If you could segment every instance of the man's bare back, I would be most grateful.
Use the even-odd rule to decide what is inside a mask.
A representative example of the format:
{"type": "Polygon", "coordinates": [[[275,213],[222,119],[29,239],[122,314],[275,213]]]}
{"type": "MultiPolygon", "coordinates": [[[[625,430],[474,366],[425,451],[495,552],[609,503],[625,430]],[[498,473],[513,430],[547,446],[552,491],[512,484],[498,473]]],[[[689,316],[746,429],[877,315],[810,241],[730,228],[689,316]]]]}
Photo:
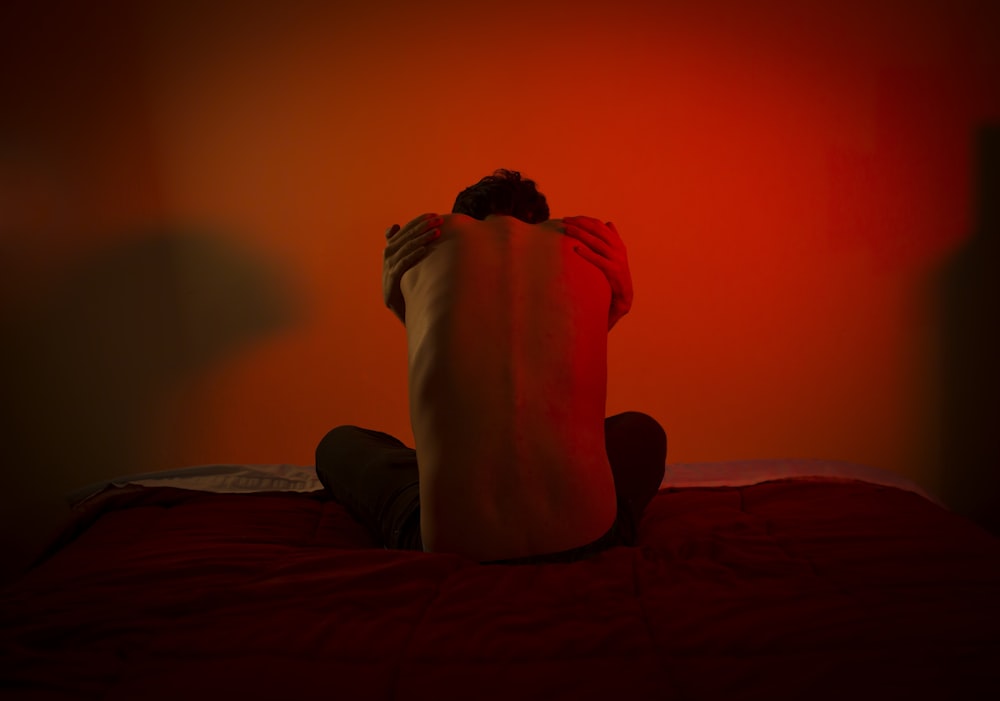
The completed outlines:
{"type": "Polygon", "coordinates": [[[405,299],[409,362],[410,411],[419,467],[421,533],[426,551],[456,553],[482,561],[516,558],[571,549],[592,542],[609,530],[616,518],[615,488],[604,442],[608,313],[612,293],[604,273],[572,251],[575,241],[561,233],[560,219],[532,225],[508,216],[491,216],[482,221],[461,214],[445,215],[434,250],[402,276],[401,289],[405,299]]]}

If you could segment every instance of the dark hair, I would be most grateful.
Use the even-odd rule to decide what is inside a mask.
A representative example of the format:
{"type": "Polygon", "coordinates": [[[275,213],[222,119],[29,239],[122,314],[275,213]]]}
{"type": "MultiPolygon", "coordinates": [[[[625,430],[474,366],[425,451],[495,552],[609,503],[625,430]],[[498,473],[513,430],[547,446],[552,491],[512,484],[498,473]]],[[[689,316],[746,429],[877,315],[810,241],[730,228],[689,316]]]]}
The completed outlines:
{"type": "Polygon", "coordinates": [[[465,214],[481,220],[492,214],[513,216],[532,225],[549,220],[549,209],[544,195],[537,190],[534,181],[522,178],[520,172],[503,169],[497,169],[493,175],[484,177],[477,183],[463,190],[456,198],[452,212],[465,214]]]}

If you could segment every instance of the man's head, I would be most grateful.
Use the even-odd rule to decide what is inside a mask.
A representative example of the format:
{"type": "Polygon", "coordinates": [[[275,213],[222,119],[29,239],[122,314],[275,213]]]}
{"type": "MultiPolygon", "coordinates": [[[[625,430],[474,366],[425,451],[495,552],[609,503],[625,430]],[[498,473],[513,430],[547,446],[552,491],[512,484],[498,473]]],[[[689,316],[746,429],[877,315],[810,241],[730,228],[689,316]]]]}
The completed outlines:
{"type": "Polygon", "coordinates": [[[522,178],[520,172],[498,169],[493,175],[484,177],[477,183],[465,189],[457,197],[451,212],[467,215],[483,221],[488,215],[509,215],[530,224],[540,223],[549,219],[549,210],[545,196],[536,189],[535,183],[531,180],[522,178]]]}

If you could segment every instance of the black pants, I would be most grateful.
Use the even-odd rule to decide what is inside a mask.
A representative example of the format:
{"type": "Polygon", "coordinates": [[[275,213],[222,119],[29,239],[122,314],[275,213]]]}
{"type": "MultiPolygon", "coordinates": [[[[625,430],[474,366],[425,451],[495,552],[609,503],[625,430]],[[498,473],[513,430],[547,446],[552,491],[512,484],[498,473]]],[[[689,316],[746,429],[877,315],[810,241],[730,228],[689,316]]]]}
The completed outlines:
{"type": "MultiPolygon", "coordinates": [[[[320,442],[316,451],[316,468],[319,479],[334,499],[341,504],[385,547],[391,549],[422,550],[419,516],[419,481],[416,452],[389,434],[348,425],[335,427],[320,442]]],[[[505,562],[572,561],[617,544],[634,545],[638,523],[646,507],[658,490],[664,474],[667,443],[665,431],[655,419],[640,412],[625,412],[605,419],[606,449],[614,480],[618,504],[617,519],[611,531],[593,544],[569,551],[505,562]]]]}

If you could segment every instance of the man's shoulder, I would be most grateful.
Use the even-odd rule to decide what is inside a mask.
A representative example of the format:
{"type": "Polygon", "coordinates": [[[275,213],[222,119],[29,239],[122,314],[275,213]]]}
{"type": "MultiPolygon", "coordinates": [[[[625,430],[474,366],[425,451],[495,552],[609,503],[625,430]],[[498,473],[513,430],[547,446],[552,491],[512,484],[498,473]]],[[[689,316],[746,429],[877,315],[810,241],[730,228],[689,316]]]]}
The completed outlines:
{"type": "Polygon", "coordinates": [[[532,224],[508,215],[491,215],[481,220],[465,214],[457,213],[440,214],[443,221],[443,226],[455,231],[497,230],[561,229],[562,218],[550,219],[543,222],[532,224]]]}
{"type": "Polygon", "coordinates": [[[445,213],[437,215],[446,221],[454,221],[477,222],[482,223],[493,220],[510,220],[529,225],[545,225],[555,223],[560,223],[564,220],[561,218],[551,218],[536,224],[530,224],[510,215],[490,215],[484,220],[477,219],[467,214],[451,212],[453,213],[445,213]]]}

